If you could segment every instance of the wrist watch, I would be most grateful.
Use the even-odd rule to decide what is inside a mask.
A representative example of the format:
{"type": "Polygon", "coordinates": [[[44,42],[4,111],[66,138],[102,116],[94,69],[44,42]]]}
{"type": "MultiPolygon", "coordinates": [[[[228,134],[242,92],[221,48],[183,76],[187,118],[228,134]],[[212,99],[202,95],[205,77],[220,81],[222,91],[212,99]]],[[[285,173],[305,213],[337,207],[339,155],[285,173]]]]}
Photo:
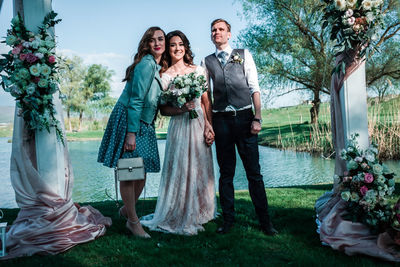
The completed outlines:
{"type": "Polygon", "coordinates": [[[253,117],[253,121],[259,122],[261,124],[262,123],[262,119],[254,118],[253,117]]]}

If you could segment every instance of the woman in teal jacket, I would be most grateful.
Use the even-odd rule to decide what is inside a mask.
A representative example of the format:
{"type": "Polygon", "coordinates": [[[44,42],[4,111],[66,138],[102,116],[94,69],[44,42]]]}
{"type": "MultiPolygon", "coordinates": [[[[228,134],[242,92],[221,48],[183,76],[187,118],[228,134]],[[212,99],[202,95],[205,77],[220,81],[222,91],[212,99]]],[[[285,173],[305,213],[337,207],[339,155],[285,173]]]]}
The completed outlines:
{"type": "MultiPolygon", "coordinates": [[[[98,157],[98,161],[104,165],[112,168],[116,167],[119,158],[143,157],[144,162],[145,172],[159,172],[160,168],[160,163],[155,132],[154,125],[154,120],[156,115],[158,102],[161,92],[161,82],[159,74],[161,67],[167,68],[167,63],[164,58],[165,44],[165,33],[158,27],[151,27],[144,34],[139,44],[138,51],[134,58],[134,63],[127,68],[125,77],[126,85],[111,114],[100,146],[98,157]]],[[[151,238],[143,229],[136,213],[135,205],[144,187],[145,180],[140,180],[136,181],[120,181],[120,192],[124,205],[119,211],[120,215],[127,218],[126,226],[134,235],[146,238],[151,238]]]]}

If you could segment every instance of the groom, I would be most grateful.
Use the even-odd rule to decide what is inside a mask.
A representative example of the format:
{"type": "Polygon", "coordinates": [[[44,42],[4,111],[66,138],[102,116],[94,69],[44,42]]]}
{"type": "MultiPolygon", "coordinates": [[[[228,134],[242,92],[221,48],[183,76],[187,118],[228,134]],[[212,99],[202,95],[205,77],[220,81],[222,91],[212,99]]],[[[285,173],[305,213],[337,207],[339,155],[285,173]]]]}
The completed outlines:
{"type": "Polygon", "coordinates": [[[263,178],[260,172],[258,144],[258,133],[261,129],[261,103],[256,66],[249,51],[242,49],[232,49],[228,42],[231,36],[231,25],[223,19],[216,19],[211,24],[211,37],[216,48],[216,52],[206,57],[204,63],[213,85],[212,122],[214,131],[218,165],[220,169],[219,187],[220,201],[223,212],[224,223],[222,227],[218,228],[217,232],[223,234],[229,232],[233,226],[235,214],[234,207],[234,192],[233,181],[236,165],[236,158],[235,145],[238,151],[244,166],[249,184],[249,192],[263,232],[267,235],[274,235],[278,233],[272,225],[268,211],[268,205],[263,178]],[[254,106],[255,115],[252,110],[252,102],[254,106]]]}

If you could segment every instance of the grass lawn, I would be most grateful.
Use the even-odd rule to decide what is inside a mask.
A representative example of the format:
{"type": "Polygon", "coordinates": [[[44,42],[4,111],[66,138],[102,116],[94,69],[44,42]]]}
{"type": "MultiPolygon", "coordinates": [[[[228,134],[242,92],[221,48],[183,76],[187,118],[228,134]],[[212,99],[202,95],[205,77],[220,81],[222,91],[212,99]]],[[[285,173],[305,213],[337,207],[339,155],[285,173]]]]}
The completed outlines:
{"type": "MultiPolygon", "coordinates": [[[[107,231],[106,235],[95,241],[77,246],[64,253],[53,256],[36,256],[10,260],[0,263],[6,266],[159,266],[183,265],[190,266],[280,266],[284,265],[309,266],[385,266],[390,264],[365,256],[357,256],[349,257],[342,253],[321,245],[316,229],[314,207],[315,200],[326,191],[331,189],[333,185],[316,185],[287,188],[267,189],[271,214],[275,226],[280,234],[274,237],[265,236],[257,228],[257,222],[253,206],[247,191],[236,192],[236,199],[235,206],[237,214],[235,227],[229,234],[221,235],[215,233],[217,226],[222,222],[221,217],[205,225],[205,231],[196,236],[181,236],[154,232],[150,232],[152,239],[148,240],[139,239],[129,235],[124,225],[125,221],[117,217],[117,210],[113,202],[89,203],[101,211],[104,215],[112,217],[113,224],[107,231]]],[[[154,211],[156,199],[140,200],[138,204],[139,215],[144,215],[154,211]]],[[[4,210],[6,216],[5,220],[11,223],[17,214],[17,210],[4,210]]],[[[396,199],[400,195],[397,190],[396,199]]]]}

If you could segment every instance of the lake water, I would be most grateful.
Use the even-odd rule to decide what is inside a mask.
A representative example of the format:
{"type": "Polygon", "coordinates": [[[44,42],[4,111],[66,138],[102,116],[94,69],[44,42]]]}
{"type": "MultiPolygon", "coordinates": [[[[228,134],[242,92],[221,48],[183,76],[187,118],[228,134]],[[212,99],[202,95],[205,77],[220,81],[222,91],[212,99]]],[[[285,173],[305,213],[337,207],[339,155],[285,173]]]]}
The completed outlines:
{"type": "MultiPolygon", "coordinates": [[[[260,146],[260,164],[266,187],[277,187],[299,185],[306,185],[324,183],[331,183],[333,174],[334,164],[334,160],[327,160],[304,153],[286,151],[260,146]]],[[[112,169],[103,166],[96,162],[97,158],[97,152],[101,141],[83,141],[68,143],[75,179],[72,198],[76,202],[87,202],[108,200],[105,191],[106,189],[113,197],[115,193],[114,183],[114,173],[112,169]]],[[[15,197],[13,189],[11,185],[9,169],[10,165],[11,143],[8,143],[9,138],[0,138],[0,208],[16,208],[15,197]]],[[[158,191],[160,178],[160,174],[149,173],[145,190],[141,197],[154,197],[158,195],[158,191]]],[[[247,189],[248,187],[243,166],[238,155],[238,159],[234,183],[236,190],[247,189]]],[[[397,161],[388,161],[387,163],[390,168],[398,174],[400,173],[400,163],[397,161]]],[[[162,164],[165,148],[165,140],[158,140],[161,162],[162,164]]],[[[214,169],[217,179],[218,177],[218,168],[215,156],[215,147],[213,147],[214,169]]]]}

